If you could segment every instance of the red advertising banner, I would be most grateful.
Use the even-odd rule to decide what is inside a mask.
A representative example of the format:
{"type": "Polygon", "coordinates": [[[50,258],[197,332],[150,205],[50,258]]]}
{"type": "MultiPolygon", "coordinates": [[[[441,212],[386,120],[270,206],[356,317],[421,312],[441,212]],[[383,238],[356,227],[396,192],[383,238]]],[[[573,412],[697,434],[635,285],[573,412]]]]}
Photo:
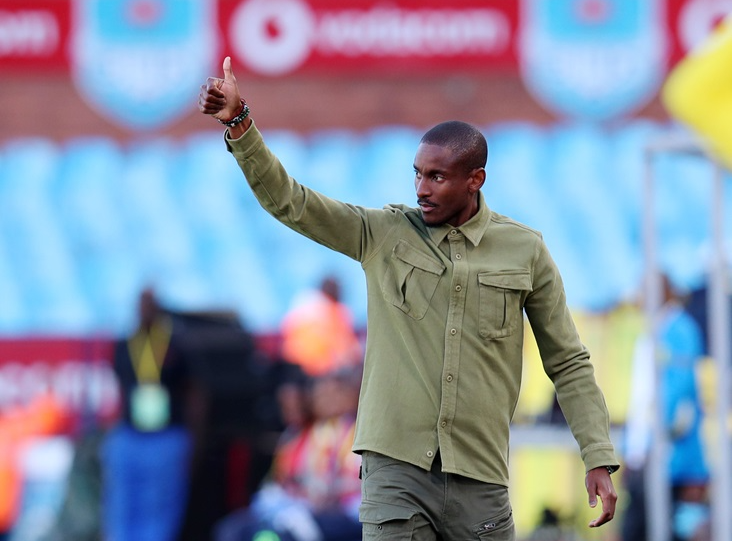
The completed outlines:
{"type": "Polygon", "coordinates": [[[454,2],[407,0],[385,3],[366,0],[339,1],[331,0],[254,0],[240,1],[222,0],[219,4],[219,23],[225,37],[225,51],[252,73],[268,76],[276,76],[296,72],[331,74],[346,72],[418,72],[425,69],[450,71],[457,69],[510,69],[516,67],[515,38],[518,30],[519,2],[500,0],[464,0],[454,2]]]}
{"type": "MultiPolygon", "coordinates": [[[[458,0],[448,3],[435,0],[393,0],[387,3],[365,0],[220,0],[204,9],[215,11],[211,20],[215,28],[206,28],[180,20],[180,29],[201,33],[210,46],[232,56],[242,69],[266,77],[305,73],[337,76],[346,72],[373,73],[411,73],[482,69],[518,69],[521,33],[532,30],[525,25],[524,3],[520,0],[458,0]]],[[[90,19],[79,16],[80,8],[93,13],[98,0],[0,0],[0,73],[35,72],[47,70],[69,70],[79,50],[72,46],[76,36],[85,33],[83,26],[90,19]]],[[[662,0],[659,14],[668,44],[668,58],[672,65],[707,34],[725,13],[732,12],[732,0],[662,0]]],[[[111,4],[121,15],[124,23],[156,28],[155,19],[165,19],[166,10],[184,13],[183,3],[166,0],[110,0],[98,13],[109,13],[111,4]]],[[[611,11],[614,3],[609,0],[577,0],[571,4],[578,18],[591,18],[611,11]]]]}
{"type": "Polygon", "coordinates": [[[28,404],[38,397],[50,394],[72,415],[83,413],[102,418],[109,418],[116,413],[119,403],[119,393],[112,365],[113,343],[107,340],[79,339],[0,339],[0,413],[28,404]]]}
{"type": "Polygon", "coordinates": [[[71,35],[71,3],[67,1],[51,0],[0,0],[0,73],[11,71],[34,72],[52,70],[67,70],[69,62],[66,53],[68,41],[71,35]]]}

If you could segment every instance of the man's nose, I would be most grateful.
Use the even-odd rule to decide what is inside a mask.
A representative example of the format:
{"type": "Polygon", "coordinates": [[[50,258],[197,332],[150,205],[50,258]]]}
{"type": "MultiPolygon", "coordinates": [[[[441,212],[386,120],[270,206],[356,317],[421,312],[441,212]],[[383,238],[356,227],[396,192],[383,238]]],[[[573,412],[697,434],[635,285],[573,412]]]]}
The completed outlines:
{"type": "Polygon", "coordinates": [[[415,182],[416,193],[418,198],[424,198],[430,196],[429,187],[429,183],[423,178],[419,179],[416,179],[415,182]]]}

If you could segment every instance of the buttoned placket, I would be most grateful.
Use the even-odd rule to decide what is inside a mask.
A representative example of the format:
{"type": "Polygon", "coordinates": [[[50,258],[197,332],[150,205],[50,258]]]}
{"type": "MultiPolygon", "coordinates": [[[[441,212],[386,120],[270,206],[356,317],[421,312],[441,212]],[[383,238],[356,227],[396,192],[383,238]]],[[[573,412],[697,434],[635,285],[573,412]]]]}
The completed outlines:
{"type": "Polygon", "coordinates": [[[439,419],[438,436],[443,462],[449,463],[454,462],[450,435],[456,408],[459,375],[460,347],[467,292],[468,267],[466,238],[458,229],[452,229],[447,235],[447,240],[449,244],[449,256],[453,265],[452,279],[450,286],[449,305],[445,333],[445,347],[441,391],[441,406],[439,419]]]}

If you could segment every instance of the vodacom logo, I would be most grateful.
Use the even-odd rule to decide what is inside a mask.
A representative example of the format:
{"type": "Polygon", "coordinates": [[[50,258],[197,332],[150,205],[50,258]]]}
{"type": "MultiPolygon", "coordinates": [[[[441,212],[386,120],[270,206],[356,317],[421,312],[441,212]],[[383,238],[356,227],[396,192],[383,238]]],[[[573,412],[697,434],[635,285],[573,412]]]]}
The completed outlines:
{"type": "Polygon", "coordinates": [[[269,75],[280,75],[296,68],[310,55],[312,37],[315,26],[315,18],[309,6],[298,0],[250,0],[241,4],[235,13],[231,23],[230,33],[234,49],[240,59],[254,71],[269,75]]]}
{"type": "Polygon", "coordinates": [[[507,15],[499,9],[488,7],[463,8],[457,7],[421,8],[379,4],[365,8],[344,7],[336,9],[321,9],[303,0],[244,0],[236,9],[229,29],[234,50],[239,60],[256,72],[268,75],[279,75],[295,70],[310,58],[352,60],[359,58],[449,57],[463,55],[495,56],[504,53],[511,45],[511,25],[507,15]]]}

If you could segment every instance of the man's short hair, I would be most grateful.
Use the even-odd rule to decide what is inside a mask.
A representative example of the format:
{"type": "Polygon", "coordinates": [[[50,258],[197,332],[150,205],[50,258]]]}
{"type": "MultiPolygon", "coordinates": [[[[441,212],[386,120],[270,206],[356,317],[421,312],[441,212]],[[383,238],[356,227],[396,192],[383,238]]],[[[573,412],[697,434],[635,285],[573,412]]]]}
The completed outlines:
{"type": "Polygon", "coordinates": [[[467,172],[480,168],[484,168],[487,162],[488,150],[486,139],[479,129],[472,125],[461,121],[446,121],[435,126],[426,132],[419,143],[434,145],[449,149],[456,154],[460,163],[464,164],[467,172]]]}

